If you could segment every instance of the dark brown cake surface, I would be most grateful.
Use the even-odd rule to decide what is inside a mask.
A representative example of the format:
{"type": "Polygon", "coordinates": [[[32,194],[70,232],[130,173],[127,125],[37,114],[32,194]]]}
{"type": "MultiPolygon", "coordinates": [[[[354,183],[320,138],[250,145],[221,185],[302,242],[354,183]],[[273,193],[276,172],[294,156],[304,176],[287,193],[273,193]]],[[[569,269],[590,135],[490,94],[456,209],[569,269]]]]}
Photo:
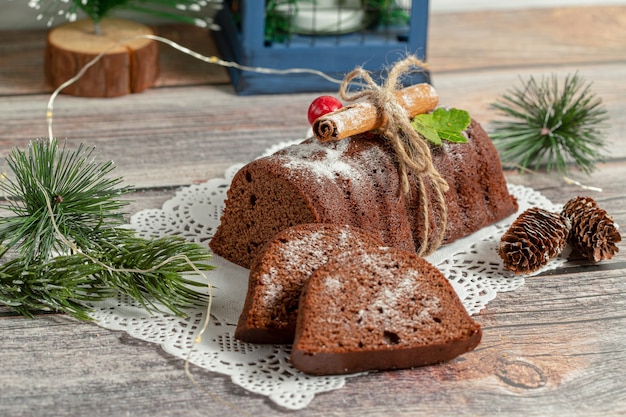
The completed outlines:
{"type": "MultiPolygon", "coordinates": [[[[437,207],[430,183],[426,182],[424,196],[420,191],[414,177],[410,196],[400,193],[397,164],[390,150],[382,139],[365,136],[357,136],[336,142],[323,143],[310,139],[248,164],[235,175],[230,187],[220,225],[210,243],[211,249],[218,255],[247,268],[263,245],[277,233],[293,225],[305,223],[328,223],[347,224],[364,229],[383,240],[387,246],[414,251],[422,245],[425,223],[422,209],[426,203],[431,207],[437,207]]],[[[444,142],[444,146],[432,147],[433,163],[451,188],[444,196],[448,212],[444,243],[449,243],[517,212],[517,202],[508,192],[497,152],[484,130],[474,120],[465,133],[470,141],[462,144],[444,142]]],[[[442,225],[441,213],[435,208],[429,211],[429,235],[434,239],[442,225]]]]}
{"type": "Polygon", "coordinates": [[[393,248],[373,248],[365,252],[347,253],[331,260],[313,273],[305,286],[301,297],[295,338],[290,360],[297,369],[314,375],[341,374],[372,370],[402,369],[447,361],[473,349],[481,340],[481,328],[468,314],[451,285],[440,271],[415,254],[393,248]]]}
{"type": "Polygon", "coordinates": [[[302,224],[283,230],[267,243],[253,262],[250,271],[247,295],[235,334],[236,339],[253,343],[280,344],[292,343],[295,331],[299,298],[303,286],[313,271],[333,257],[348,251],[360,251],[373,247],[383,246],[383,241],[353,226],[333,224],[302,224]]]}

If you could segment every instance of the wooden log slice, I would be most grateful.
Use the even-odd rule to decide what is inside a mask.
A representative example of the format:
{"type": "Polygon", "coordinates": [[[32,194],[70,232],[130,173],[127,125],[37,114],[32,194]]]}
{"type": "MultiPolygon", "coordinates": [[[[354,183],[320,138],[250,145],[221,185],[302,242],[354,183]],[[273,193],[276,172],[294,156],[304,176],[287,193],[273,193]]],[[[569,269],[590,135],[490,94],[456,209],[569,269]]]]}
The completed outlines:
{"type": "Polygon", "coordinates": [[[50,85],[56,88],[77,74],[86,65],[100,54],[105,54],[75,82],[62,90],[64,94],[86,97],[113,97],[140,92],[154,85],[158,74],[159,67],[158,46],[156,41],[144,38],[131,39],[136,36],[155,33],[148,26],[131,21],[111,18],[100,21],[101,34],[96,34],[92,20],[82,20],[58,26],[49,32],[47,39],[44,68],[46,80],[50,85]]]}

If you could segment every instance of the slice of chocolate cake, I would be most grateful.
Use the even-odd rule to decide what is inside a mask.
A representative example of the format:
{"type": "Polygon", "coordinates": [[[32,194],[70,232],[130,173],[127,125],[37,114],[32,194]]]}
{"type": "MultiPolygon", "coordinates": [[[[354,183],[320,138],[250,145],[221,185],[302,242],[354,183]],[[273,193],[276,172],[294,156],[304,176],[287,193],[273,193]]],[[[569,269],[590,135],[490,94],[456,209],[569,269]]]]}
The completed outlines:
{"type": "Polygon", "coordinates": [[[303,286],[313,272],[329,259],[347,251],[359,251],[384,245],[381,240],[357,228],[346,225],[330,224],[302,224],[285,230],[274,237],[263,249],[253,263],[250,271],[247,295],[235,334],[236,339],[251,343],[280,344],[292,343],[295,331],[299,298],[303,286]]]}
{"type": "Polygon", "coordinates": [[[413,253],[392,248],[373,248],[365,252],[347,253],[331,260],[314,272],[305,286],[301,297],[294,344],[291,355],[291,362],[298,369],[306,373],[318,375],[353,373],[368,370],[383,370],[407,368],[444,362],[471,350],[479,344],[482,335],[480,325],[471,319],[451,285],[438,269],[413,253]]]}

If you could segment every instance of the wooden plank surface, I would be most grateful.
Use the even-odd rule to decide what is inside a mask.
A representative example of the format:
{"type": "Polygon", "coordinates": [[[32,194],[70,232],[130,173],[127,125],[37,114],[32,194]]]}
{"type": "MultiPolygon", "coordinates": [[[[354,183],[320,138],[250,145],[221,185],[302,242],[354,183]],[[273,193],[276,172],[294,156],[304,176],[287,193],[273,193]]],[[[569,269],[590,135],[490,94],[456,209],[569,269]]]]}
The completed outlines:
{"type": "MultiPolygon", "coordinates": [[[[501,293],[476,318],[483,326],[484,338],[477,350],[447,364],[427,368],[374,374],[349,380],[343,389],[319,395],[306,410],[287,414],[266,399],[238,388],[226,377],[191,367],[197,380],[210,394],[193,386],[184,373],[182,361],[165,354],[158,346],[59,315],[41,315],[32,321],[0,308],[0,416],[210,416],[214,415],[391,416],[447,415],[605,416],[626,414],[626,275],[626,246],[621,242],[618,256],[596,266],[573,260],[554,273],[526,280],[525,286],[511,293],[501,293]]],[[[160,86],[141,94],[110,100],[59,97],[55,107],[55,133],[74,144],[80,141],[96,146],[103,158],[112,158],[127,181],[139,187],[130,211],[159,207],[181,186],[221,175],[227,166],[252,159],[270,145],[304,136],[307,129],[305,110],[315,94],[245,97],[235,96],[221,69],[194,62],[174,51],[164,61],[160,86]]],[[[604,101],[611,116],[609,161],[590,177],[574,173],[572,177],[587,184],[602,187],[603,192],[590,194],[622,224],[626,224],[626,137],[626,51],[624,29],[626,6],[435,14],[431,20],[429,54],[435,84],[444,104],[465,108],[487,126],[494,117],[488,105],[522,76],[581,71],[604,101]],[[588,26],[594,28],[594,36],[586,36],[588,26]]],[[[49,90],[42,82],[40,55],[45,37],[44,31],[0,33],[0,154],[5,155],[10,148],[46,134],[45,113],[49,90]]],[[[557,204],[574,196],[589,193],[554,176],[542,174],[521,176],[508,171],[507,181],[536,188],[557,204]]],[[[197,29],[159,28],[166,35],[215,53],[208,34],[197,29]]]]}
{"type": "Polygon", "coordinates": [[[429,61],[435,72],[465,71],[479,69],[509,68],[514,70],[531,69],[538,66],[573,67],[591,62],[596,63],[623,62],[626,55],[626,46],[622,40],[626,38],[626,5],[603,6],[592,6],[561,8],[524,9],[511,11],[492,10],[470,13],[454,13],[432,14],[429,35],[429,61]]]}

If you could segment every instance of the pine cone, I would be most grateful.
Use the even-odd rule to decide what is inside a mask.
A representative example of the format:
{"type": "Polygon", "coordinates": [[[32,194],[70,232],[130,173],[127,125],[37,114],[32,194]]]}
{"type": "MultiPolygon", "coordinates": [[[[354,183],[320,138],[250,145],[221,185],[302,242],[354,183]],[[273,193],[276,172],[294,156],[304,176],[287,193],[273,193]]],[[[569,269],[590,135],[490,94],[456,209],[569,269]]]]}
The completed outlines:
{"type": "Polygon", "coordinates": [[[565,216],[535,207],[527,210],[518,217],[502,237],[499,248],[499,255],[503,259],[505,269],[510,270],[518,274],[528,274],[540,269],[552,259],[561,253],[567,243],[570,227],[570,222],[565,216]]]}
{"type": "Polygon", "coordinates": [[[612,218],[604,209],[600,208],[592,198],[579,196],[567,202],[562,211],[562,215],[569,218],[572,225],[572,229],[569,237],[569,241],[574,253],[579,255],[586,259],[598,262],[602,260],[611,259],[619,250],[616,243],[621,241],[621,236],[612,218]]]}

